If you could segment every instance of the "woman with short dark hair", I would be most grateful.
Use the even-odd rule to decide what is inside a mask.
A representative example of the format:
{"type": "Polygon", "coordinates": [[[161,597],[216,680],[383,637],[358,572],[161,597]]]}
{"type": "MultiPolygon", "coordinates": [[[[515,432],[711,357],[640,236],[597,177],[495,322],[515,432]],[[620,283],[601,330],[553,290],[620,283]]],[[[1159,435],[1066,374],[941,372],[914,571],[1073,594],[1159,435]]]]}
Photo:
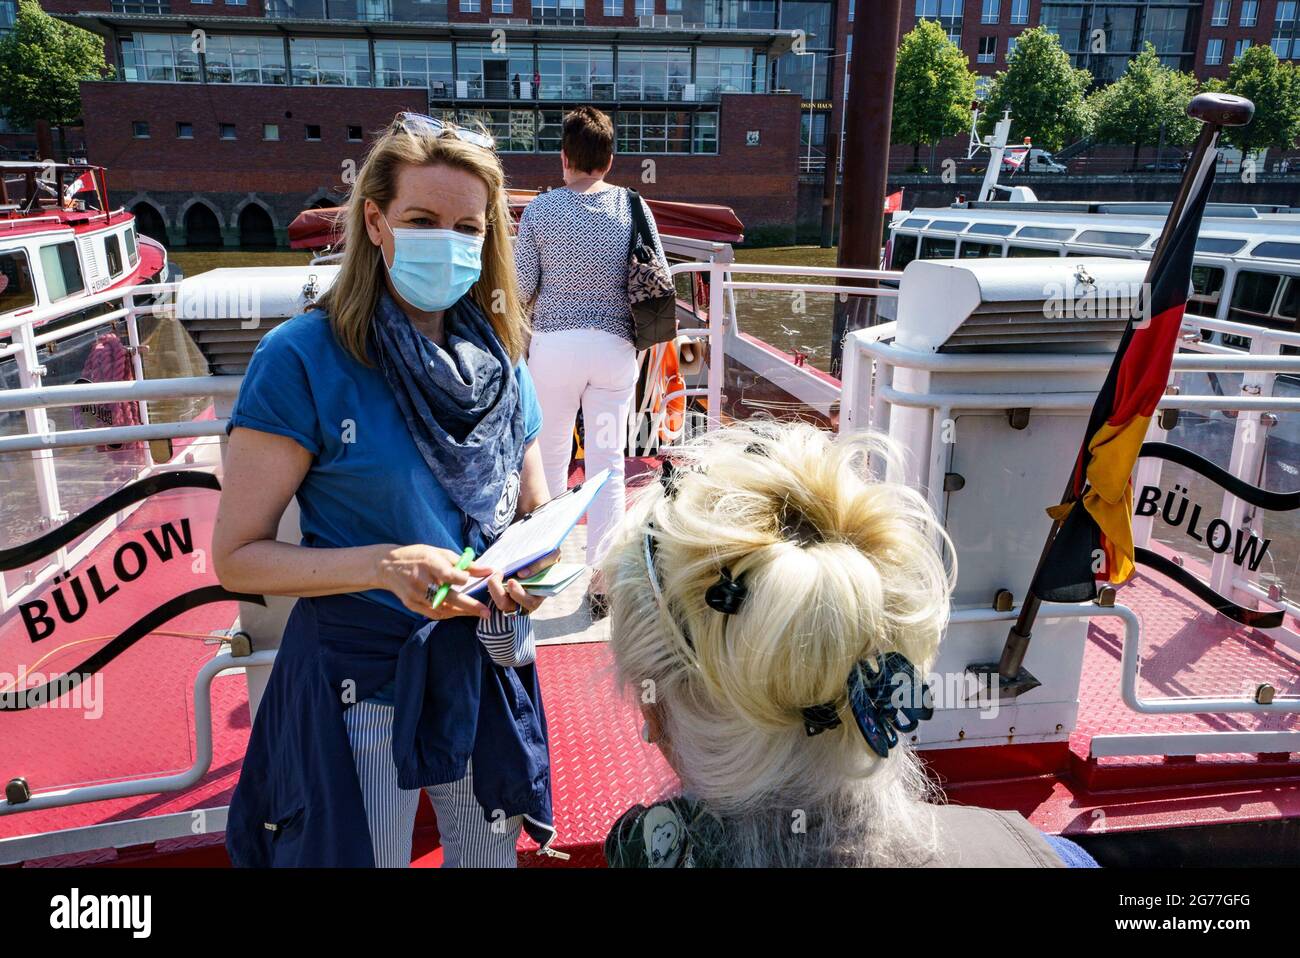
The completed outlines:
{"type": "MultiPolygon", "coordinates": [[[[587,561],[594,566],[603,554],[602,541],[624,514],[624,452],[629,411],[638,371],[631,311],[627,298],[627,264],[633,225],[632,203],[641,199],[605,181],[614,160],[614,129],[608,115],[584,105],[564,118],[561,155],[565,187],[539,195],[524,209],[515,243],[515,260],[521,299],[532,304],[533,336],[528,355],[544,417],[539,442],[547,484],[553,496],[566,488],[573,428],[579,407],[583,412],[585,465],[590,474],[609,468],[611,475],[588,514],[587,561]]],[[[594,581],[592,591],[593,613],[604,614],[603,587],[594,581]]],[[[666,263],[652,214],[645,212],[657,256],[666,263]]]]}

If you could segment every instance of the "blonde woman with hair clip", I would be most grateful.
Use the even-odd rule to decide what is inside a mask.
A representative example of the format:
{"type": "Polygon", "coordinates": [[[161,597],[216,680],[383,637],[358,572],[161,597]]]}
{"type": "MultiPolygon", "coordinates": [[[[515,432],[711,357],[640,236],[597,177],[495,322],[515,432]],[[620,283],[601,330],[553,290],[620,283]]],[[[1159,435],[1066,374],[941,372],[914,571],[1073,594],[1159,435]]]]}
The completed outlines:
{"type": "Polygon", "coordinates": [[[858,436],[839,440],[809,425],[764,423],[721,429],[683,447],[638,498],[605,561],[611,604],[611,642],[619,681],[644,701],[644,689],[653,688],[653,703],[643,705],[643,739],[657,746],[680,778],[681,794],[647,807],[637,805],[618,820],[605,843],[606,858],[614,867],[1031,866],[1096,865],[1077,844],[1040,834],[1016,813],[938,804],[907,738],[930,713],[922,679],[935,657],[948,614],[953,575],[940,557],[947,540],[921,495],[903,485],[874,479],[870,470],[895,454],[882,437],[858,436]]]}
{"type": "Polygon", "coordinates": [[[514,867],[521,825],[545,848],[553,838],[546,728],[533,660],[531,612],[540,602],[473,559],[510,523],[549,498],[536,442],[541,410],[524,361],[527,325],[515,284],[503,172],[489,137],[424,116],[403,113],[375,140],[356,178],[346,211],[345,255],[334,283],[316,306],[265,334],[255,352],[233,411],[213,551],[217,575],[231,591],[300,597],[289,618],[230,806],[226,842],[235,865],[407,867],[420,789],[427,790],[437,816],[445,864],[514,867]],[[277,542],[279,519],[293,496],[300,505],[302,544],[277,542]],[[473,577],[489,576],[484,601],[439,589],[473,577]]]}

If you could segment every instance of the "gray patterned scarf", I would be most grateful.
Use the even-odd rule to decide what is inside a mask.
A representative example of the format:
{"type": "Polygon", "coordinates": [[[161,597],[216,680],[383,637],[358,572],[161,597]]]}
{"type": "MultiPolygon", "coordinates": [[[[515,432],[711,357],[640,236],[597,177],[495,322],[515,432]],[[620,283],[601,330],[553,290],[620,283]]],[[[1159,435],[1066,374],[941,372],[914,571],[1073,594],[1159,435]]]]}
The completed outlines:
{"type": "Polygon", "coordinates": [[[471,539],[479,532],[490,541],[513,519],[514,506],[524,449],[524,417],[517,380],[508,354],[484,314],[467,294],[444,313],[445,349],[420,334],[386,290],[382,289],[371,326],[377,360],[422,458],[451,499],[473,523],[464,531],[471,539]]]}

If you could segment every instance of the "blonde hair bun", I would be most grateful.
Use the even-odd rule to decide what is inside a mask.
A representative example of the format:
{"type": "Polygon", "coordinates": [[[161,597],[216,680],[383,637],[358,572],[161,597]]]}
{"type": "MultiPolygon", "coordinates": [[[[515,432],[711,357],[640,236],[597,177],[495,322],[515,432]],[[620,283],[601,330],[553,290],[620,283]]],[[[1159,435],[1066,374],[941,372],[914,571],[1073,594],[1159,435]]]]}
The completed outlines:
{"type": "Polygon", "coordinates": [[[678,772],[698,796],[742,805],[787,792],[805,797],[848,775],[865,774],[873,761],[846,705],[846,680],[855,663],[892,650],[903,653],[922,671],[932,662],[947,618],[953,574],[942,558],[947,540],[923,497],[905,485],[877,480],[874,472],[897,454],[885,438],[865,434],[838,439],[808,424],[760,422],[718,430],[677,450],[668,493],[656,482],[641,494],[606,562],[612,611],[611,638],[621,680],[639,690],[654,688],[678,772]],[[734,616],[721,613],[707,605],[705,595],[724,567],[747,591],[734,616]],[[830,702],[840,707],[842,726],[810,740],[801,709],[830,702]],[[656,596],[648,576],[643,535],[655,537],[655,567],[663,596],[656,596]]]}

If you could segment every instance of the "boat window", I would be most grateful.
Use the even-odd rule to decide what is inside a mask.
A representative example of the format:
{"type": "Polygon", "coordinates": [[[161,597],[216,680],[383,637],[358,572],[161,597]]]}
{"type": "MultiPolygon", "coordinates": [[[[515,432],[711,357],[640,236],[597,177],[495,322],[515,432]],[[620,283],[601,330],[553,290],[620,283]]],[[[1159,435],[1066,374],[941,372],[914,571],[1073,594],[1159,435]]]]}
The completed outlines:
{"type": "Polygon", "coordinates": [[[128,260],[133,268],[138,262],[138,251],[134,227],[129,227],[123,235],[126,245],[128,260]]]}
{"type": "Polygon", "coordinates": [[[1076,242],[1101,245],[1130,247],[1135,248],[1140,246],[1148,240],[1149,235],[1144,233],[1134,233],[1093,230],[1085,230],[1077,236],[1076,242]]]}
{"type": "Polygon", "coordinates": [[[1279,300],[1279,305],[1277,311],[1277,317],[1284,322],[1289,321],[1292,325],[1300,326],[1300,277],[1291,276],[1286,278],[1283,292],[1279,300]]]}
{"type": "Polygon", "coordinates": [[[1228,255],[1236,253],[1245,246],[1246,240],[1216,237],[1202,237],[1198,238],[1195,248],[1196,252],[1214,253],[1228,255]]]}
{"type": "Polygon", "coordinates": [[[964,240],[961,245],[960,258],[1001,258],[1003,254],[1002,247],[998,244],[964,240]]]}
{"type": "Polygon", "coordinates": [[[937,230],[953,232],[960,232],[964,230],[967,224],[963,221],[949,221],[937,220],[930,223],[929,230],[937,230]]]}
{"type": "Polygon", "coordinates": [[[1237,274],[1233,289],[1228,319],[1234,322],[1265,326],[1271,325],[1272,308],[1283,276],[1278,274],[1244,270],[1237,274]]]}
{"type": "Polygon", "coordinates": [[[16,250],[0,253],[0,314],[4,314],[23,307],[34,305],[36,301],[27,254],[16,250]]]}
{"type": "Polygon", "coordinates": [[[104,245],[109,276],[117,277],[123,270],[123,259],[120,244],[116,235],[109,235],[104,238],[104,245]]]}
{"type": "Polygon", "coordinates": [[[972,233],[977,233],[989,235],[1004,236],[1010,235],[1015,229],[1015,224],[991,223],[977,223],[971,225],[967,232],[972,233]]]}
{"type": "Polygon", "coordinates": [[[1300,243],[1293,243],[1273,241],[1269,241],[1258,244],[1251,251],[1251,256],[1283,259],[1300,260],[1300,243]]]}
{"type": "Polygon", "coordinates": [[[956,240],[938,238],[927,236],[922,238],[921,252],[919,258],[924,259],[950,259],[956,256],[956,240]]]}
{"type": "Polygon", "coordinates": [[[1053,240],[1068,240],[1074,233],[1074,229],[1068,229],[1032,226],[1023,226],[1016,235],[1020,237],[1053,240]]]}
{"type": "Polygon", "coordinates": [[[921,229],[928,225],[929,221],[925,219],[912,218],[905,221],[901,225],[902,227],[912,229],[921,229]]]}
{"type": "Polygon", "coordinates": [[[917,256],[918,238],[915,234],[902,234],[896,232],[893,237],[891,263],[891,270],[901,270],[917,256]]]}
{"type": "Polygon", "coordinates": [[[1052,249],[1023,246],[1013,244],[1009,244],[1006,255],[1010,258],[1037,258],[1058,257],[1057,251],[1052,249]]]}
{"type": "Polygon", "coordinates": [[[1189,299],[1188,310],[1198,315],[1212,317],[1216,315],[1222,292],[1225,274],[1222,268],[1195,264],[1192,271],[1192,293],[1189,299]]]}
{"type": "Polygon", "coordinates": [[[46,288],[53,302],[84,291],[85,285],[74,242],[70,241],[43,246],[40,250],[42,268],[45,278],[46,288]]]}

